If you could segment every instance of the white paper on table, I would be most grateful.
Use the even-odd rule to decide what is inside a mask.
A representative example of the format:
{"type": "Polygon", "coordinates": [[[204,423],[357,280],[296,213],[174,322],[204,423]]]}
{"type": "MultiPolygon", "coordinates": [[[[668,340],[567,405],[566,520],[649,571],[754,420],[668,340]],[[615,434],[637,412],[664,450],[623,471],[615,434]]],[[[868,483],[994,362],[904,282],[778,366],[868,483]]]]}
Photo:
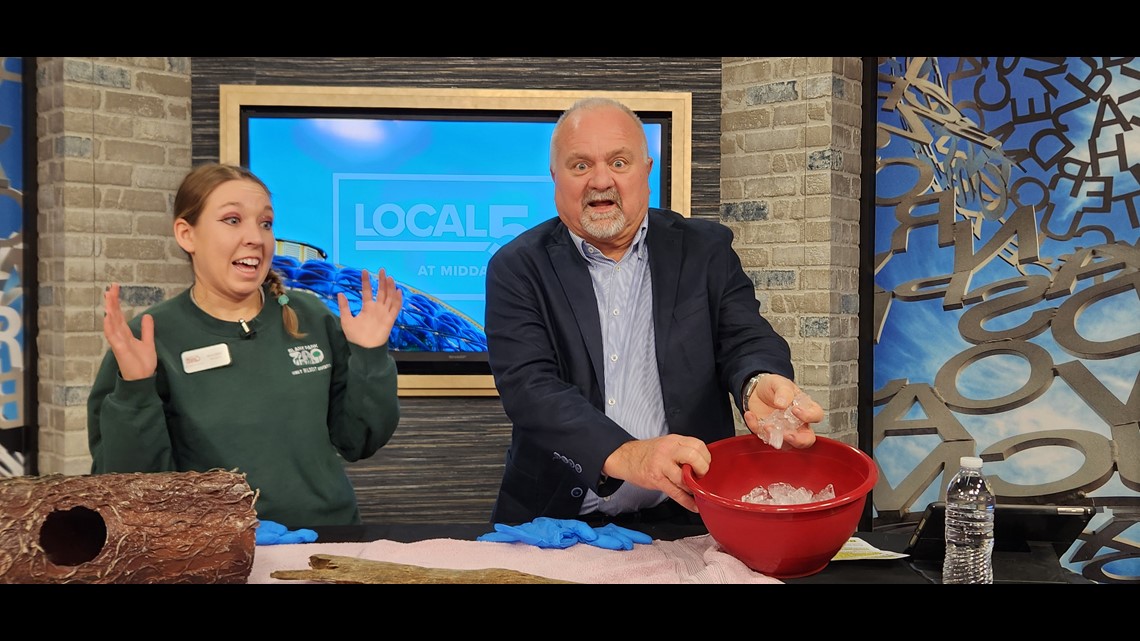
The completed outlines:
{"type": "Polygon", "coordinates": [[[852,560],[886,560],[902,558],[908,556],[907,554],[881,550],[871,545],[865,541],[857,537],[850,537],[847,541],[832,559],[833,561],[852,560]]]}

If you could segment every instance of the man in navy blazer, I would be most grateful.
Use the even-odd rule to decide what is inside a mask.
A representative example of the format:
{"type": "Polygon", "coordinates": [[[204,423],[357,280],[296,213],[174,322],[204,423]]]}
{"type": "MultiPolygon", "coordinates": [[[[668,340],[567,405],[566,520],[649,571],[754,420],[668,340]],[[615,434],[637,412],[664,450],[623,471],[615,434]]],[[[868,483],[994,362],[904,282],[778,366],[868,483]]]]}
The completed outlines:
{"type": "MultiPolygon", "coordinates": [[[[643,127],[636,114],[617,101],[595,97],[575,104],[562,115],[551,138],[551,168],[558,216],[523,233],[496,252],[488,263],[486,319],[490,366],[513,432],[500,489],[491,516],[493,522],[520,523],[539,517],[574,518],[600,513],[608,517],[657,508],[670,499],[693,513],[697,507],[681,475],[687,463],[698,477],[707,472],[711,458],[706,443],[735,435],[734,401],[752,432],[761,429],[757,418],[787,408],[800,390],[794,383],[789,345],[760,314],[753,286],[732,246],[732,231],[715,221],[686,218],[674,212],[648,207],[650,159],[643,127]]],[[[809,447],[816,438],[810,424],[822,420],[823,410],[811,399],[792,408],[802,425],[784,438],[785,447],[809,447]]]]}

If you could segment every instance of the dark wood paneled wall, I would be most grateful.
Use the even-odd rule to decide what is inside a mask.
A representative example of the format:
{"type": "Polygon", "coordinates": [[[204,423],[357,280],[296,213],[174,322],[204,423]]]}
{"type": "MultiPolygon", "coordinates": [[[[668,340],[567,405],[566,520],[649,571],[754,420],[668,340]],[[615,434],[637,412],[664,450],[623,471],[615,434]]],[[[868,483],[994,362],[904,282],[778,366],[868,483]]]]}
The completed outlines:
{"type": "Polygon", "coordinates": [[[191,58],[192,82],[192,150],[194,163],[217,160],[219,145],[218,86],[222,84],[355,86],[378,87],[430,87],[624,91],[685,91],[693,93],[693,129],[691,216],[718,218],[720,201],[721,58],[717,58],[437,58],[191,58]]]}
{"type": "MultiPolygon", "coordinates": [[[[222,84],[493,88],[622,91],[687,91],[693,94],[691,216],[718,218],[720,201],[721,58],[466,58],[361,58],[214,58],[192,57],[192,151],[194,164],[217,160],[219,147],[218,86],[222,84]]],[[[366,522],[488,522],[510,436],[510,425],[498,398],[404,397],[401,424],[391,441],[372,458],[347,465],[366,522]]]]}

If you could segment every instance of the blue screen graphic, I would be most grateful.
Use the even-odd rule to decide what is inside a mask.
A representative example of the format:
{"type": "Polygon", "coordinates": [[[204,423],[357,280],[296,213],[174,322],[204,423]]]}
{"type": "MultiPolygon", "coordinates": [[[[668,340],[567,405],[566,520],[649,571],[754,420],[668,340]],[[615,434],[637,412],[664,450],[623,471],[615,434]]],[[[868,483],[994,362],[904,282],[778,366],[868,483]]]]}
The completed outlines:
{"type": "MultiPolygon", "coordinates": [[[[271,189],[276,214],[275,231],[278,241],[293,241],[320,249],[335,267],[376,272],[382,268],[400,284],[466,319],[481,333],[484,321],[486,264],[495,251],[523,231],[556,215],[549,166],[549,143],[557,113],[546,119],[413,119],[358,117],[247,116],[244,161],[271,189]]],[[[653,164],[650,206],[661,207],[663,123],[647,121],[645,125],[653,164]]],[[[436,345],[420,349],[450,351],[449,347],[436,345]]]]}

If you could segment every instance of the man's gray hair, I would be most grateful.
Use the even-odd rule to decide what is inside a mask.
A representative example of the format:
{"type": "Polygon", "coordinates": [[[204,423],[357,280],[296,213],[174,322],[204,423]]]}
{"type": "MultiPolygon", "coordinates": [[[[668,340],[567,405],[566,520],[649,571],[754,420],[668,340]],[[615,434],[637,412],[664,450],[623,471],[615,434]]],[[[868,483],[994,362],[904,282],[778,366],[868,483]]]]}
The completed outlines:
{"type": "Polygon", "coordinates": [[[556,123],[551,136],[550,151],[551,166],[553,167],[557,144],[563,124],[571,115],[580,111],[608,107],[616,108],[626,113],[637,125],[641,132],[642,150],[645,160],[649,160],[648,142],[644,132],[644,124],[638,115],[626,105],[616,99],[605,97],[586,97],[578,100],[562,113],[556,123]]]}

